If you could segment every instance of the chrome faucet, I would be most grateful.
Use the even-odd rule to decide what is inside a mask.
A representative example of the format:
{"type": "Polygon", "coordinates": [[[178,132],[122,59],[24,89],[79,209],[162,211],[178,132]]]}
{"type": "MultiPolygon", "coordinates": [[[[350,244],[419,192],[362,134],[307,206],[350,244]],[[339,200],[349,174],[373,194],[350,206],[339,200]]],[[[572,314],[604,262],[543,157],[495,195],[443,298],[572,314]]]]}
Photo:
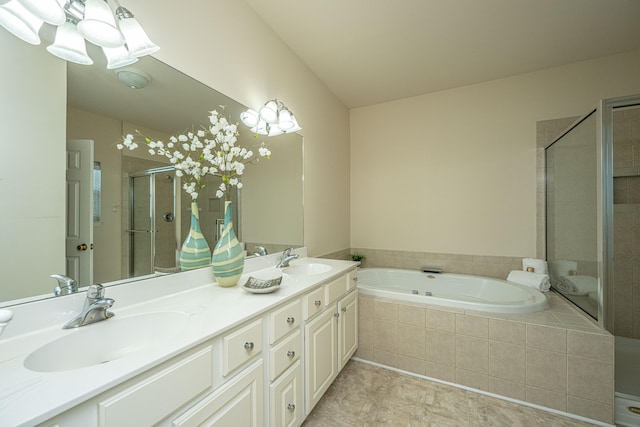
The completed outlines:
{"type": "Polygon", "coordinates": [[[291,254],[291,252],[293,248],[288,248],[283,251],[281,260],[280,261],[276,266],[276,268],[282,268],[287,267],[289,266],[289,262],[294,259],[296,259],[300,256],[297,254],[291,254]]]}
{"type": "Polygon", "coordinates": [[[58,281],[58,286],[54,288],[54,296],[66,295],[78,292],[78,286],[77,282],[73,279],[69,277],[56,274],[49,276],[58,281]]]}
{"type": "Polygon", "coordinates": [[[68,329],[75,328],[102,321],[114,316],[114,313],[107,310],[111,308],[115,301],[110,298],[104,298],[104,287],[99,284],[89,286],[83,308],[81,313],[73,319],[68,322],[64,325],[63,329],[68,329]]]}
{"type": "Polygon", "coordinates": [[[254,255],[257,256],[265,256],[268,254],[266,248],[262,246],[255,246],[254,249],[254,255]]]}

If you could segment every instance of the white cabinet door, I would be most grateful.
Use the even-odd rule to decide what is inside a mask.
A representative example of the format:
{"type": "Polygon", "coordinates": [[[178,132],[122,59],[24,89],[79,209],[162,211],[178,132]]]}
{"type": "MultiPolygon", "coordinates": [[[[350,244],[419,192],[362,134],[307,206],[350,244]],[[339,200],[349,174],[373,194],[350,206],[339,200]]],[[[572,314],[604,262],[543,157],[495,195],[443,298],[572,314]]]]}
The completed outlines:
{"type": "Polygon", "coordinates": [[[299,426],[302,422],[303,418],[303,410],[302,401],[303,397],[302,386],[302,372],[301,361],[299,360],[275,382],[270,386],[270,416],[271,426],[276,427],[284,426],[289,427],[299,426]]]}
{"type": "Polygon", "coordinates": [[[235,377],[211,394],[203,399],[173,422],[173,427],[207,426],[216,427],[260,427],[264,425],[264,380],[263,361],[261,359],[242,371],[235,377]]]}
{"type": "Polygon", "coordinates": [[[325,311],[305,326],[305,409],[307,416],[338,374],[337,362],[337,325],[335,308],[325,311]]]}
{"type": "Polygon", "coordinates": [[[338,335],[339,339],[338,345],[339,365],[339,372],[343,368],[348,361],[355,352],[358,346],[358,295],[357,291],[353,291],[338,301],[339,324],[338,322],[339,331],[338,335]]]}

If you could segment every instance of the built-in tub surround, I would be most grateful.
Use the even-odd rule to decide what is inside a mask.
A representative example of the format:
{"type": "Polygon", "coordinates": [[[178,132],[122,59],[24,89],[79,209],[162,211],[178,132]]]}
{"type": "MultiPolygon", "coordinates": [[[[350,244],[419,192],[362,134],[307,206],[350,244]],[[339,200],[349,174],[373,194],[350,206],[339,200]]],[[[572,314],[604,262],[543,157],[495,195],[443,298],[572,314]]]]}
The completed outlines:
{"type": "Polygon", "coordinates": [[[361,293],[359,301],[359,347],[356,357],[433,378],[496,394],[528,403],[608,423],[613,423],[614,367],[614,341],[611,335],[602,330],[554,292],[548,292],[549,308],[540,312],[520,314],[487,313],[406,302],[368,296],[361,293]]]}
{"type": "MultiPolygon", "coordinates": [[[[22,426],[38,424],[66,411],[192,348],[241,324],[251,317],[263,314],[290,298],[301,295],[321,283],[344,274],[356,266],[352,262],[306,258],[306,249],[295,249],[302,259],[292,261],[291,265],[320,262],[331,267],[327,272],[314,275],[285,275],[278,292],[266,295],[255,295],[244,291],[241,286],[223,289],[214,284],[211,269],[201,269],[179,275],[169,275],[125,285],[108,287],[105,293],[116,301],[112,309],[116,315],[113,320],[108,320],[74,330],[63,330],[62,326],[82,308],[84,293],[19,305],[12,307],[14,318],[0,338],[0,425],[22,426]],[[80,368],[37,365],[35,369],[26,369],[25,364],[28,355],[50,342],[75,333],[87,333],[92,330],[98,331],[117,320],[124,321],[152,313],[183,313],[189,318],[179,333],[172,333],[170,338],[151,343],[146,347],[122,357],[113,357],[108,363],[87,365],[80,368]]],[[[274,268],[280,257],[280,253],[247,260],[242,281],[250,275],[282,273],[274,268]]]]}
{"type": "Polygon", "coordinates": [[[525,313],[543,310],[548,307],[547,299],[544,294],[536,289],[503,280],[477,276],[446,273],[440,274],[432,274],[414,270],[371,268],[359,269],[358,280],[358,287],[363,295],[398,299],[403,301],[486,312],[513,313],[525,313]]]}

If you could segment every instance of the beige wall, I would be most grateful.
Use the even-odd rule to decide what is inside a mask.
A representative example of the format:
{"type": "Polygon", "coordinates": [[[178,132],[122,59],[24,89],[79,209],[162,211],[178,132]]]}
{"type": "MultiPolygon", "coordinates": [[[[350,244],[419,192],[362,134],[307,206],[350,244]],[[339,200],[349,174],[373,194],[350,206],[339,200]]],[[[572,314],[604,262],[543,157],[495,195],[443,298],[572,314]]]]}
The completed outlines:
{"type": "Polygon", "coordinates": [[[349,247],[349,114],[346,108],[276,36],[243,0],[190,0],[188,7],[176,7],[175,3],[166,1],[152,2],[141,0],[130,0],[126,6],[135,14],[150,35],[161,48],[154,56],[232,98],[254,109],[276,96],[291,108],[303,129],[301,133],[304,137],[304,241],[310,256],[320,255],[349,247]]]}
{"type": "Polygon", "coordinates": [[[0,301],[15,299],[39,293],[51,293],[56,282],[49,278],[49,274],[65,272],[64,250],[65,222],[65,168],[51,168],[52,164],[65,164],[65,133],[66,67],[64,63],[39,48],[25,43],[0,28],[0,50],[2,57],[0,76],[2,91],[0,106],[0,256],[3,280],[0,289],[0,301]]]}
{"type": "Polygon", "coordinates": [[[584,114],[602,98],[626,95],[640,92],[640,50],[619,55],[383,104],[351,110],[351,247],[460,254],[514,256],[536,256],[536,121],[584,114]]]}

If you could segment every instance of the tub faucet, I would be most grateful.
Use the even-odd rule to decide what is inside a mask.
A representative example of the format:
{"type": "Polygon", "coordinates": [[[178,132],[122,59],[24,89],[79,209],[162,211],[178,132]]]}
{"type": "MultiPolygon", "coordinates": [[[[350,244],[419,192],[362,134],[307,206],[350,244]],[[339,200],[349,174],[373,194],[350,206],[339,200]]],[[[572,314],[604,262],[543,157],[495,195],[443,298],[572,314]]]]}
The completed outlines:
{"type": "Polygon", "coordinates": [[[265,256],[268,254],[266,248],[265,248],[262,246],[255,246],[254,249],[254,255],[257,256],[265,256]]]}
{"type": "Polygon", "coordinates": [[[104,287],[99,284],[89,286],[83,308],[81,313],[73,319],[68,322],[64,325],[63,329],[68,329],[75,328],[102,321],[114,316],[114,313],[107,310],[111,308],[115,301],[110,298],[104,298],[104,287]]]}
{"type": "Polygon", "coordinates": [[[300,256],[297,254],[291,254],[291,252],[293,248],[288,248],[283,251],[281,260],[280,261],[276,266],[276,268],[282,268],[287,267],[289,266],[289,262],[294,259],[296,259],[300,256]]]}
{"type": "Polygon", "coordinates": [[[78,292],[78,286],[77,282],[73,279],[69,277],[56,274],[49,276],[58,281],[58,286],[54,288],[54,296],[66,295],[78,292]]]}

